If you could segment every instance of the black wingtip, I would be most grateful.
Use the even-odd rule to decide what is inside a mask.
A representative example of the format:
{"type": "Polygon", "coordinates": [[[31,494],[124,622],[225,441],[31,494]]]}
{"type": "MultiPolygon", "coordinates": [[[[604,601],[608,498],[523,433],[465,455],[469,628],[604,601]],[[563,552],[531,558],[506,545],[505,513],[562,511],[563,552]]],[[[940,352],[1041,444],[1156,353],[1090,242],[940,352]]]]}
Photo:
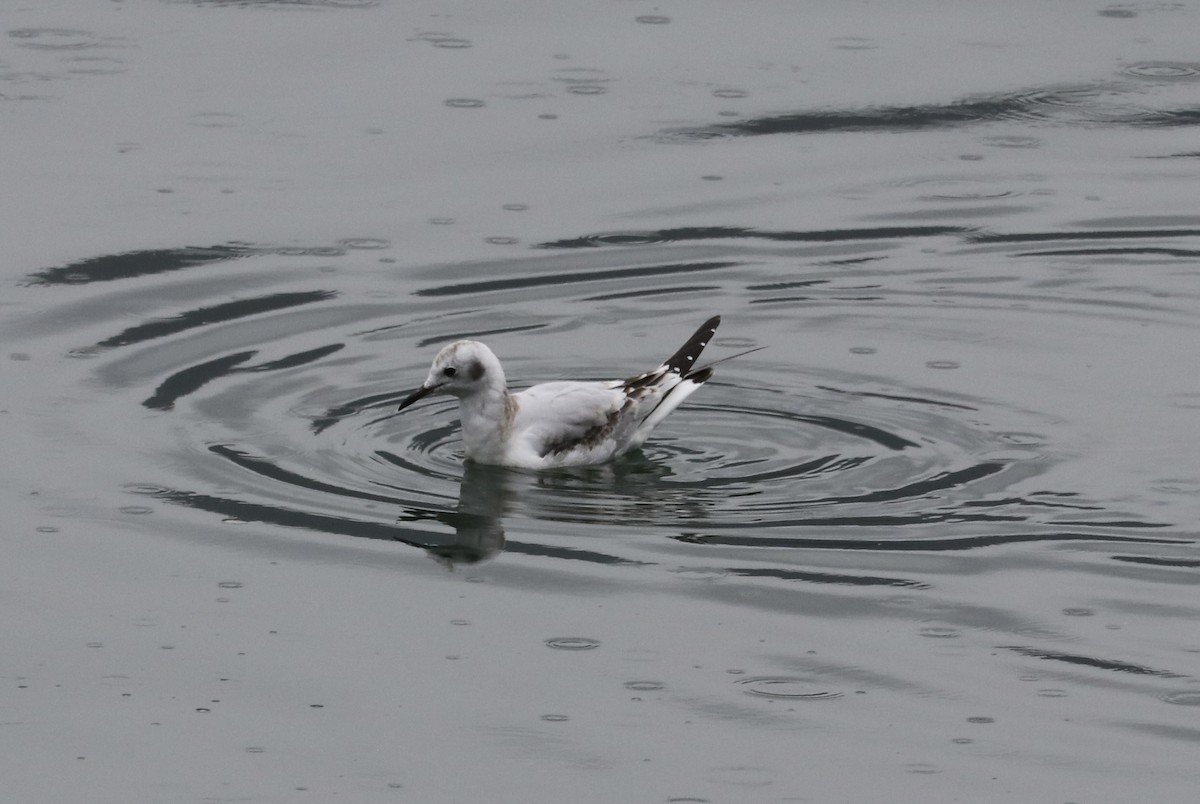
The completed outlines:
{"type": "Polygon", "coordinates": [[[711,339],[721,321],[721,316],[717,315],[706,321],[688,340],[678,351],[665,361],[665,365],[669,371],[685,375],[695,364],[700,355],[711,339]]]}

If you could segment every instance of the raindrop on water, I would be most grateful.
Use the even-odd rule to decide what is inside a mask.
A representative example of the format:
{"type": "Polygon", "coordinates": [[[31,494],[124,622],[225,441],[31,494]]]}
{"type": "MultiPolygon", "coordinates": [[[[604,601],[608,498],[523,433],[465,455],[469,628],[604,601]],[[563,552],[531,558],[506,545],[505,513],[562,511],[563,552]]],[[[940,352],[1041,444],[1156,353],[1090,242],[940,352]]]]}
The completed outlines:
{"type": "Polygon", "coordinates": [[[1161,700],[1170,704],[1184,706],[1200,706],[1200,691],[1185,691],[1181,692],[1169,693],[1161,696],[1161,700]]]}
{"type": "Polygon", "coordinates": [[[774,699],[803,700],[831,700],[841,698],[843,693],[818,690],[814,690],[812,683],[804,679],[791,677],[754,677],[736,681],[740,685],[745,686],[747,694],[774,699]]]}
{"type": "Polygon", "coordinates": [[[122,513],[133,515],[143,515],[153,513],[153,508],[146,506],[124,506],[119,509],[122,513]]]}
{"type": "Polygon", "coordinates": [[[664,682],[655,681],[631,681],[625,683],[624,686],[626,689],[638,691],[651,691],[662,690],[665,686],[664,682]]]}
{"type": "Polygon", "coordinates": [[[997,439],[1010,444],[1021,446],[1037,446],[1043,444],[1045,439],[1039,435],[1031,433],[1009,432],[996,433],[997,439]]]}
{"type": "Polygon", "coordinates": [[[346,238],[337,241],[339,246],[343,248],[365,250],[376,250],[389,248],[391,245],[391,241],[380,238],[367,238],[346,238]]]}
{"type": "Polygon", "coordinates": [[[574,651],[594,649],[600,645],[599,641],[594,639],[583,637],[560,637],[545,640],[545,644],[549,647],[562,650],[574,650],[574,651]]]}
{"type": "Polygon", "coordinates": [[[878,44],[873,40],[869,38],[850,36],[838,37],[831,40],[835,43],[834,47],[841,50],[872,50],[877,48],[878,44]]]}
{"type": "Polygon", "coordinates": [[[1130,65],[1122,69],[1122,73],[1141,79],[1174,81],[1175,80],[1195,80],[1200,79],[1200,64],[1176,62],[1146,62],[1130,65]]]}
{"type": "Polygon", "coordinates": [[[1031,136],[1011,135],[1005,136],[994,136],[982,138],[984,143],[993,147],[1006,148],[1035,148],[1041,145],[1041,140],[1031,136]]]}
{"type": "Polygon", "coordinates": [[[582,95],[598,95],[607,93],[607,88],[603,86],[595,84],[574,84],[567,87],[567,91],[573,94],[582,95]]]}
{"type": "Polygon", "coordinates": [[[943,772],[940,768],[934,765],[926,763],[910,763],[905,766],[907,773],[914,774],[938,774],[943,772]]]}
{"type": "Polygon", "coordinates": [[[9,37],[17,40],[17,46],[33,49],[48,50],[75,50],[93,47],[99,43],[95,34],[87,31],[57,28],[27,28],[13,30],[8,32],[9,37]]]}

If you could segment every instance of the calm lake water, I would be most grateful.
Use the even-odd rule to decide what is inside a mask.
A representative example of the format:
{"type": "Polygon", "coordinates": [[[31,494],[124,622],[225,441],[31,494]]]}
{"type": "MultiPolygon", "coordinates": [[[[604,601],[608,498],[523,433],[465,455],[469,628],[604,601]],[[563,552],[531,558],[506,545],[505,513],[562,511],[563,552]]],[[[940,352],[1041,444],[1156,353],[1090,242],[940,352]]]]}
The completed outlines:
{"type": "Polygon", "coordinates": [[[791,3],[473,4],[371,0],[72,3],[0,6],[0,105],[9,144],[3,207],[4,569],[0,571],[0,771],[20,801],[817,801],[1191,801],[1200,782],[1199,466],[1200,64],[1200,3],[931,4],[803,8],[791,3]],[[464,336],[488,342],[514,383],[622,377],[656,365],[713,313],[725,319],[705,358],[768,347],[726,364],[634,454],[605,466],[536,474],[463,464],[455,401],[440,397],[395,415],[441,345],[464,336]]]}

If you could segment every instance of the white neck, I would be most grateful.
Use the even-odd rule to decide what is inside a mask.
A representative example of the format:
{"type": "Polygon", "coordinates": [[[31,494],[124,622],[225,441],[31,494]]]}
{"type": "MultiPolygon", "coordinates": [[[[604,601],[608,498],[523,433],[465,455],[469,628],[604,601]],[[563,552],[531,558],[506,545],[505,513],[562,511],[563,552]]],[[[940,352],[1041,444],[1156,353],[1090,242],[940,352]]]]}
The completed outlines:
{"type": "Polygon", "coordinates": [[[460,399],[460,414],[463,438],[467,457],[480,462],[492,462],[499,459],[505,448],[505,436],[511,424],[511,418],[515,408],[515,402],[504,385],[504,383],[490,385],[482,391],[460,399]]]}

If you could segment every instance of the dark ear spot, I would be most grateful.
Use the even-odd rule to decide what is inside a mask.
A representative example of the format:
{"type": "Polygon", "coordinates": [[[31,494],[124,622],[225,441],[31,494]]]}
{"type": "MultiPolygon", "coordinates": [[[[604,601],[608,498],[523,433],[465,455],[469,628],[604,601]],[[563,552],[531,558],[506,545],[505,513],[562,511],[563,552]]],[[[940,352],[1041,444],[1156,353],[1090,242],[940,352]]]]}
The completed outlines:
{"type": "Polygon", "coordinates": [[[476,381],[480,379],[485,373],[485,368],[480,361],[474,361],[468,365],[468,373],[471,380],[476,381]]]}

